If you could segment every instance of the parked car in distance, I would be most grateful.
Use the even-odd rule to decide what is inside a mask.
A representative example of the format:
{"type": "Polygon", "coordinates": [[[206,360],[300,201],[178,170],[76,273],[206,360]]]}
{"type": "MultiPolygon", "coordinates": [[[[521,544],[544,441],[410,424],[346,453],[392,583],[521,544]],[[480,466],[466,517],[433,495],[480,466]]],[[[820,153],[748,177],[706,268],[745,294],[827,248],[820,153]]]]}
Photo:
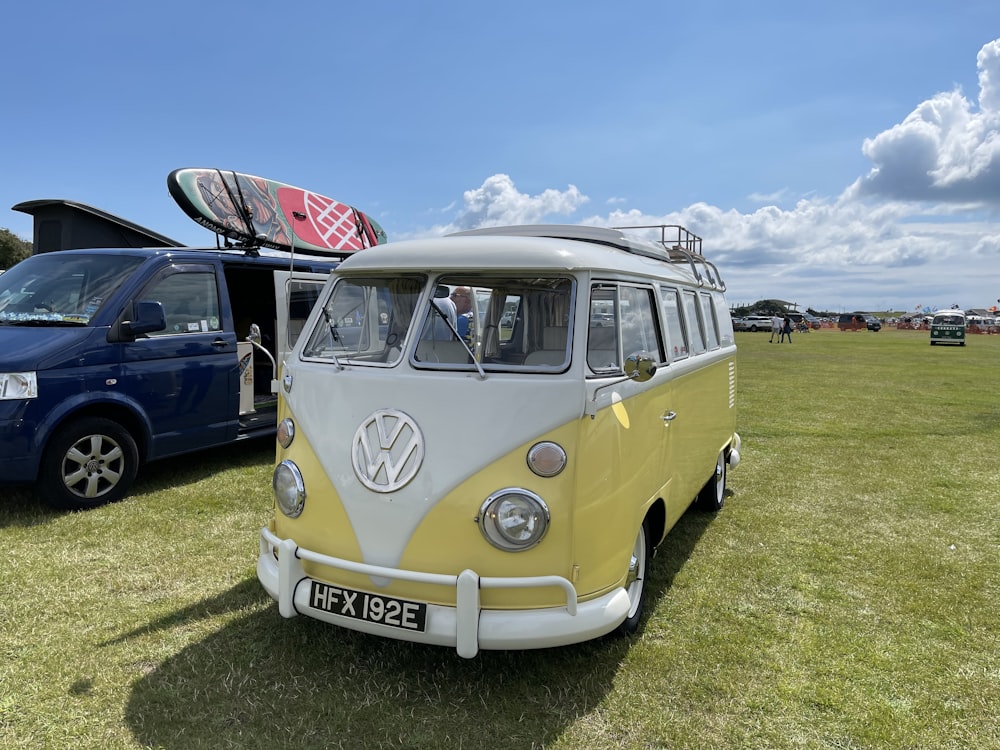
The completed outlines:
{"type": "Polygon", "coordinates": [[[590,328],[610,326],[616,325],[616,320],[614,315],[609,313],[593,313],[590,317],[590,328]]]}
{"type": "Polygon", "coordinates": [[[881,329],[881,321],[874,316],[863,313],[855,312],[853,313],[844,313],[839,316],[838,323],[838,328],[842,331],[848,331],[867,330],[876,332],[881,329]]]}
{"type": "Polygon", "coordinates": [[[770,331],[771,327],[771,320],[770,316],[756,315],[733,319],[733,326],[735,331],[749,331],[753,332],[760,331],[770,331]]]}

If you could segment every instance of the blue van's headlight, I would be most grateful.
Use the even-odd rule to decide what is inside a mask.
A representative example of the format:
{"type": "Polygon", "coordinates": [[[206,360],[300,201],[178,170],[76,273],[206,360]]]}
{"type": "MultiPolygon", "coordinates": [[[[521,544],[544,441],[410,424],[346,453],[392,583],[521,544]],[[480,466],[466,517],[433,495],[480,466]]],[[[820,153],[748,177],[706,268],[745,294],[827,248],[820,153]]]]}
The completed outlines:
{"type": "Polygon", "coordinates": [[[37,397],[38,393],[36,372],[30,372],[0,373],[0,400],[32,399],[37,397]]]}
{"type": "Polygon", "coordinates": [[[516,488],[508,488],[494,493],[483,503],[477,520],[482,534],[493,546],[506,551],[521,551],[531,548],[539,542],[546,532],[550,517],[548,508],[539,496],[527,490],[516,488]]]}
{"type": "Polygon", "coordinates": [[[306,493],[302,476],[296,465],[291,460],[284,460],[277,465],[273,473],[272,485],[276,504],[285,515],[291,518],[299,516],[302,512],[306,498],[306,493]]]}

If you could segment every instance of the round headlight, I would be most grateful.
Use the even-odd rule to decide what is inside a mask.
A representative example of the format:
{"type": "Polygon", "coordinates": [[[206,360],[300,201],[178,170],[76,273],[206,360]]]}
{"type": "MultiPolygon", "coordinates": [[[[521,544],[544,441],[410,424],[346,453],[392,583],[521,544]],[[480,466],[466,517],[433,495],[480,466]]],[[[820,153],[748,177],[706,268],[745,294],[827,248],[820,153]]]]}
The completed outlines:
{"type": "Polygon", "coordinates": [[[296,465],[288,460],[284,460],[275,467],[272,482],[275,501],[280,510],[288,517],[294,518],[300,515],[304,507],[306,496],[302,475],[296,465]]]}
{"type": "Polygon", "coordinates": [[[277,441],[282,448],[288,448],[294,439],[295,433],[294,423],[290,418],[285,418],[278,424],[276,437],[277,441]]]}
{"type": "Polygon", "coordinates": [[[534,473],[542,477],[551,477],[560,473],[566,465],[567,457],[565,450],[556,443],[547,441],[535,444],[527,453],[527,464],[534,473]]]}
{"type": "Polygon", "coordinates": [[[528,549],[537,544],[545,535],[550,517],[548,508],[538,495],[523,489],[510,488],[499,491],[488,497],[481,507],[478,522],[482,534],[493,546],[506,551],[520,551],[528,549]]]}

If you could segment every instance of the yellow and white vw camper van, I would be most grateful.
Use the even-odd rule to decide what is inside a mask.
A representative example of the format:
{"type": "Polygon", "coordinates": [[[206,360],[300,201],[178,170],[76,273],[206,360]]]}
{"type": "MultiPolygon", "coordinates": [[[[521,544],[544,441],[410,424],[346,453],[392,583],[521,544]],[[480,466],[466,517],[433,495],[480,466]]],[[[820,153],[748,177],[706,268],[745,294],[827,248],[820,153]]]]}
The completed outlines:
{"type": "Polygon", "coordinates": [[[331,274],[297,344],[281,367],[274,517],[261,531],[257,575],[285,618],[301,614],[381,636],[454,647],[463,658],[483,649],[526,649],[571,644],[612,632],[634,633],[642,617],[647,574],[653,551],[692,502],[717,512],[725,501],[727,470],[740,462],[740,439],[736,431],[736,347],[721,277],[701,253],[701,239],[677,226],[608,229],[577,226],[521,226],[475,230],[441,238],[383,244],[349,257],[331,274]]]}

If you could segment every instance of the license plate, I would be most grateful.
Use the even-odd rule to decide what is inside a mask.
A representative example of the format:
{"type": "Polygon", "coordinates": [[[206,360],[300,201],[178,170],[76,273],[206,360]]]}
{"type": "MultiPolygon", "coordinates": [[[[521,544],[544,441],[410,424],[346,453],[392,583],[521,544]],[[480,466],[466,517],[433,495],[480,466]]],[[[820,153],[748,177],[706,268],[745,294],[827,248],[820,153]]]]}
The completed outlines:
{"type": "Polygon", "coordinates": [[[426,604],[383,596],[327,584],[312,580],[309,601],[312,608],[347,617],[418,632],[424,632],[426,624],[426,604]]]}

